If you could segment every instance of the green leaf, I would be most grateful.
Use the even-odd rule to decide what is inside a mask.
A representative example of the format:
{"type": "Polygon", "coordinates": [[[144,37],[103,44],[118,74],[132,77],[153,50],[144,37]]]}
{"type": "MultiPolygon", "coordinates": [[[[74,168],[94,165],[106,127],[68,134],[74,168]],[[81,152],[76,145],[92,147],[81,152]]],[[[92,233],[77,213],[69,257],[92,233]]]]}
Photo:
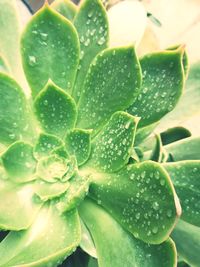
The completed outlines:
{"type": "Polygon", "coordinates": [[[76,169],[76,163],[72,158],[68,159],[59,156],[55,154],[53,154],[48,157],[44,158],[42,158],[39,162],[37,168],[37,175],[43,180],[49,183],[55,183],[58,181],[65,182],[69,180],[74,174],[76,169]]]}
{"type": "Polygon", "coordinates": [[[135,145],[140,145],[154,130],[158,124],[159,123],[155,123],[150,125],[149,125],[145,127],[138,129],[137,130],[135,138],[135,145]]]}
{"type": "Polygon", "coordinates": [[[178,216],[180,216],[181,210],[179,202],[170,179],[166,171],[158,163],[152,162],[146,162],[142,163],[137,163],[129,165],[118,172],[110,174],[102,173],[98,173],[93,170],[93,179],[90,188],[89,195],[101,205],[125,228],[137,238],[149,243],[158,244],[167,239],[175,224],[178,216]]]}
{"type": "MultiPolygon", "coordinates": [[[[162,131],[170,127],[175,127],[173,126],[181,125],[187,127],[187,121],[193,117],[200,115],[199,107],[200,99],[200,86],[199,82],[200,78],[200,62],[197,63],[193,65],[192,65],[190,69],[188,78],[185,85],[186,89],[180,101],[177,105],[175,109],[164,118],[161,121],[158,130],[162,130],[162,131]]],[[[193,123],[194,126],[190,125],[190,130],[196,132],[197,124],[193,123]]]]}
{"type": "Polygon", "coordinates": [[[160,134],[163,146],[180,140],[191,136],[191,134],[189,130],[183,127],[179,127],[170,128],[160,134]]]}
{"type": "Polygon", "coordinates": [[[108,22],[105,10],[100,0],[95,0],[91,1],[89,0],[85,0],[81,2],[81,3],[77,13],[74,20],[74,24],[79,35],[81,53],[80,51],[80,61],[74,89],[73,90],[73,94],[74,98],[78,101],[82,92],[83,88],[83,80],[84,80],[91,62],[99,52],[106,48],[108,43],[108,22]]]}
{"type": "Polygon", "coordinates": [[[136,129],[138,121],[138,118],[132,116],[127,113],[123,112],[116,112],[111,118],[101,131],[95,138],[92,142],[92,150],[90,160],[86,163],[86,167],[90,166],[93,168],[98,169],[103,171],[112,172],[116,171],[122,168],[128,161],[130,157],[131,151],[133,144],[136,129]]]}
{"type": "Polygon", "coordinates": [[[80,246],[84,251],[92,257],[97,258],[96,249],[92,238],[91,235],[84,222],[81,220],[82,233],[82,237],[81,241],[80,246]]]}
{"type": "Polygon", "coordinates": [[[192,160],[196,160],[200,159],[200,148],[199,150],[200,144],[200,138],[198,137],[196,138],[190,137],[168,145],[164,147],[169,154],[173,161],[192,160]]]}
{"type": "Polygon", "coordinates": [[[96,134],[109,119],[112,114],[117,111],[126,109],[135,99],[139,93],[141,78],[140,67],[133,47],[126,48],[109,49],[105,50],[96,57],[91,65],[85,80],[81,97],[79,104],[78,123],[77,123],[80,128],[94,129],[94,134],[96,134]]]}
{"type": "Polygon", "coordinates": [[[160,136],[161,135],[155,135],[156,140],[156,144],[151,154],[150,159],[153,161],[157,162],[161,162],[162,160],[162,154],[163,150],[162,143],[160,136]]]}
{"type": "Polygon", "coordinates": [[[134,238],[131,234],[127,232],[107,213],[103,209],[96,205],[92,201],[88,200],[81,205],[80,210],[81,215],[92,234],[97,250],[97,252],[99,267],[119,267],[123,266],[127,267],[131,266],[146,267],[167,267],[176,266],[176,251],[174,243],[170,239],[160,245],[152,245],[146,244],[139,240],[134,238]]]}
{"type": "MultiPolygon", "coordinates": [[[[187,53],[186,50],[184,50],[184,52],[182,56],[182,63],[184,71],[184,73],[186,78],[188,77],[189,69],[189,58],[187,53]]],[[[185,49],[185,47],[185,45],[181,45],[183,44],[179,45],[175,45],[168,48],[166,49],[169,50],[174,51],[178,49],[185,49]]]]}
{"type": "Polygon", "coordinates": [[[15,1],[5,0],[1,0],[3,1],[0,1],[0,37],[1,35],[0,42],[0,52],[7,60],[9,64],[9,66],[17,77],[19,74],[21,70],[19,50],[20,25],[18,12],[17,11],[17,5],[15,1]]]}
{"type": "Polygon", "coordinates": [[[68,189],[70,185],[69,182],[62,182],[58,181],[55,183],[49,183],[42,180],[36,180],[34,184],[34,192],[39,196],[42,201],[48,201],[46,200],[52,199],[59,196],[64,193],[68,189]]]}
{"type": "Polygon", "coordinates": [[[57,148],[55,148],[52,152],[52,154],[59,155],[57,156],[62,157],[66,159],[70,159],[70,157],[66,150],[65,145],[61,146],[57,148]]]}
{"type": "Polygon", "coordinates": [[[176,244],[177,249],[179,254],[184,260],[186,262],[194,267],[198,267],[200,262],[200,245],[199,247],[200,241],[200,228],[192,225],[181,220],[180,219],[176,227],[172,233],[172,236],[176,244]]]}
{"type": "Polygon", "coordinates": [[[52,3],[51,7],[54,9],[66,18],[70,20],[71,21],[73,21],[75,14],[76,16],[77,9],[76,5],[72,2],[69,0],[56,0],[52,3]]]}
{"type": "Polygon", "coordinates": [[[21,45],[22,60],[25,73],[34,97],[41,91],[49,79],[50,79],[56,84],[67,91],[70,92],[73,86],[79,60],[79,50],[78,37],[75,29],[71,23],[62,16],[55,12],[49,6],[45,5],[40,11],[35,14],[27,26],[22,36],[21,45]]]}
{"type": "Polygon", "coordinates": [[[31,132],[31,135],[34,136],[34,131],[31,131],[30,125],[29,126],[30,120],[29,113],[25,97],[21,89],[17,83],[13,79],[6,75],[0,72],[0,131],[0,143],[8,145],[19,139],[24,138],[26,139],[31,132]]]}
{"type": "Polygon", "coordinates": [[[199,211],[200,203],[200,161],[181,161],[183,162],[168,163],[164,165],[172,180],[181,203],[182,210],[182,214],[181,219],[195,225],[200,227],[200,209],[199,211]]]}
{"type": "Polygon", "coordinates": [[[36,165],[37,163],[33,155],[33,148],[30,144],[19,141],[11,145],[5,152],[1,157],[3,165],[7,172],[10,177],[8,178],[11,179],[15,182],[22,182],[22,183],[33,180],[34,178],[34,174],[36,169],[36,165]]]}
{"type": "Polygon", "coordinates": [[[0,266],[18,266],[22,267],[29,266],[58,266],[65,258],[71,254],[78,245],[80,241],[80,224],[77,213],[76,211],[72,211],[63,215],[59,215],[58,211],[51,206],[46,205],[40,212],[31,227],[27,231],[12,232],[4,239],[0,245],[0,266]]]}
{"type": "Polygon", "coordinates": [[[71,96],[66,93],[60,88],[49,82],[44,89],[40,93],[35,100],[34,104],[37,116],[44,131],[51,134],[56,135],[63,138],[67,132],[74,127],[76,119],[76,105],[74,101],[71,96]]]}
{"type": "Polygon", "coordinates": [[[153,123],[159,120],[166,114],[172,110],[176,105],[182,93],[183,88],[184,84],[184,76],[182,64],[182,56],[183,52],[182,49],[179,49],[175,51],[169,51],[159,52],[151,54],[145,56],[140,60],[143,76],[143,82],[141,92],[138,96],[136,101],[129,107],[128,111],[133,115],[141,117],[141,120],[139,126],[142,127],[153,123]]]}
{"type": "Polygon", "coordinates": [[[85,163],[88,159],[90,154],[91,148],[91,132],[90,130],[74,129],[68,133],[65,139],[66,148],[68,153],[71,155],[75,155],[77,160],[78,165],[81,165],[85,163]]]}
{"type": "Polygon", "coordinates": [[[5,59],[5,58],[2,57],[2,55],[0,55],[0,72],[6,73],[10,73],[10,70],[8,65],[5,59]]]}
{"type": "Polygon", "coordinates": [[[89,186],[90,182],[90,178],[89,176],[85,176],[83,177],[77,174],[73,177],[73,178],[69,180],[70,185],[68,190],[65,194],[61,196],[59,200],[56,204],[57,209],[61,212],[65,212],[75,208],[80,204],[88,193],[89,186]]]}
{"type": "MultiPolygon", "coordinates": [[[[32,186],[30,185],[18,186],[5,181],[0,180],[0,227],[1,229],[19,231],[17,230],[26,229],[30,226],[38,212],[41,206],[41,205],[34,196],[34,192],[32,186]]],[[[0,175],[2,179],[2,172],[0,175]]]]}
{"type": "Polygon", "coordinates": [[[53,151],[57,148],[58,148],[63,145],[62,139],[61,141],[57,136],[41,133],[34,148],[34,156],[39,159],[40,158],[48,156],[53,151]]]}

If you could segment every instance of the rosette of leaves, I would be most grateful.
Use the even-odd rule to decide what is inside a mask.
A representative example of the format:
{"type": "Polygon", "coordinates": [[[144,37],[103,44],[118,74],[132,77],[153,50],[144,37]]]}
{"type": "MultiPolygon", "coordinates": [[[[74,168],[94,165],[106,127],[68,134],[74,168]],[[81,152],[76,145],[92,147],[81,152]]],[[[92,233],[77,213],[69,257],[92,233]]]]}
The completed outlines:
{"type": "MultiPolygon", "coordinates": [[[[66,259],[64,266],[92,266],[98,263],[90,257],[97,258],[99,267],[144,266],[160,267],[176,266],[177,256],[175,245],[170,236],[181,213],[181,207],[172,182],[173,181],[183,206],[183,221],[199,226],[198,206],[193,204],[200,194],[195,188],[200,167],[197,146],[199,140],[190,138],[167,145],[191,134],[184,129],[172,130],[153,137],[147,138],[161,118],[174,109],[182,93],[188,70],[187,57],[182,46],[144,56],[140,61],[136,55],[134,47],[126,47],[108,48],[109,33],[106,12],[100,0],[83,0],[78,7],[68,1],[58,0],[51,7],[47,4],[35,14],[20,35],[14,1],[3,0],[0,4],[0,49],[1,53],[0,94],[0,141],[1,145],[0,178],[0,227],[2,231],[7,231],[0,245],[0,266],[58,266],[66,259]],[[20,60],[31,91],[31,97],[27,97],[22,88],[25,83],[20,60]],[[189,202],[184,202],[185,192],[188,196],[189,202]]],[[[179,246],[183,233],[179,234],[182,228],[190,236],[190,228],[182,226],[182,219],[172,234],[179,246]]]]}

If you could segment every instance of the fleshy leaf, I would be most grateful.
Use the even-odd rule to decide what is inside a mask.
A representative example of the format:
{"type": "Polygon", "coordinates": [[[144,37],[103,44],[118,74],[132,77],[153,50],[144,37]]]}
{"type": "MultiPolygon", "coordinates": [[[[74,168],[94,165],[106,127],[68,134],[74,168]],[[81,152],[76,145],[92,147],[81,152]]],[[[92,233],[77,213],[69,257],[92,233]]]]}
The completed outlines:
{"type": "Polygon", "coordinates": [[[49,183],[42,180],[37,180],[34,184],[34,192],[39,196],[42,201],[46,201],[53,198],[57,197],[65,192],[69,187],[69,182],[62,182],[58,181],[55,183],[49,183]]]}
{"type": "Polygon", "coordinates": [[[154,123],[154,124],[149,125],[145,127],[138,129],[136,133],[135,140],[135,145],[138,145],[144,141],[153,131],[156,128],[157,124],[158,123],[154,123]]]}
{"type": "Polygon", "coordinates": [[[74,101],[71,96],[66,93],[60,88],[49,82],[46,87],[42,90],[35,100],[34,107],[35,105],[36,114],[44,131],[51,134],[56,135],[63,138],[67,131],[68,131],[74,127],[76,119],[76,106],[74,101]]]}
{"type": "Polygon", "coordinates": [[[163,146],[177,141],[180,140],[187,138],[191,136],[191,134],[189,130],[183,127],[179,127],[170,128],[160,134],[163,146]]]}
{"type": "Polygon", "coordinates": [[[152,152],[150,158],[151,160],[157,162],[161,162],[162,158],[162,153],[163,147],[162,149],[162,144],[161,140],[160,135],[155,135],[156,140],[156,144],[155,147],[152,152]]]}
{"type": "Polygon", "coordinates": [[[81,222],[82,232],[82,237],[81,241],[80,246],[84,251],[92,257],[97,258],[96,249],[92,238],[90,233],[85,224],[82,220],[81,222]]]}
{"type": "MultiPolygon", "coordinates": [[[[17,83],[13,79],[6,75],[0,72],[0,131],[0,142],[7,145],[13,143],[13,142],[22,138],[26,138],[30,132],[30,124],[29,126],[30,119],[25,97],[21,89],[17,83]]],[[[33,137],[34,131],[30,133],[33,137]]]]}
{"type": "MultiPolygon", "coordinates": [[[[184,71],[185,76],[186,78],[188,77],[189,67],[189,59],[188,55],[184,49],[184,51],[184,52],[182,56],[182,63],[184,71]]],[[[171,50],[171,51],[179,49],[183,49],[185,48],[185,45],[174,45],[176,46],[172,46],[168,48],[167,49],[167,50],[171,50]]]]}
{"type": "Polygon", "coordinates": [[[21,64],[19,49],[20,37],[20,24],[16,1],[5,0],[1,0],[0,3],[0,37],[1,35],[0,42],[0,52],[6,59],[13,74],[15,75],[16,79],[20,80],[22,78],[23,72],[21,64]]]}
{"type": "Polygon", "coordinates": [[[69,211],[70,210],[75,208],[80,204],[87,194],[88,192],[90,180],[89,177],[85,176],[86,177],[81,177],[80,175],[76,174],[73,178],[69,180],[69,184],[70,184],[68,191],[63,195],[59,198],[59,201],[56,205],[57,209],[61,212],[69,211]]]}
{"type": "Polygon", "coordinates": [[[140,67],[133,47],[123,48],[109,49],[105,50],[96,57],[91,65],[85,80],[82,93],[79,104],[78,123],[77,123],[80,128],[94,129],[94,134],[96,134],[107,121],[114,112],[126,109],[136,98],[139,92],[141,79],[140,67]]]}
{"type": "Polygon", "coordinates": [[[62,157],[66,159],[70,159],[70,157],[66,150],[66,149],[64,144],[63,146],[61,146],[57,148],[55,148],[52,152],[52,154],[59,155],[57,156],[62,157]]]}
{"type": "Polygon", "coordinates": [[[185,261],[192,266],[197,267],[199,266],[200,260],[200,245],[199,247],[200,241],[200,228],[192,225],[188,223],[181,220],[180,219],[176,227],[172,233],[172,236],[176,244],[177,249],[179,254],[184,260],[185,261]]]}
{"type": "Polygon", "coordinates": [[[139,119],[128,114],[124,112],[116,112],[111,118],[101,131],[95,138],[92,143],[92,150],[90,159],[87,163],[87,166],[109,172],[113,172],[118,170],[122,168],[128,161],[131,153],[131,149],[133,145],[134,138],[137,125],[139,119]]]}
{"type": "Polygon", "coordinates": [[[79,66],[75,83],[75,86],[73,90],[73,94],[74,98],[78,101],[80,97],[81,93],[83,89],[83,80],[84,80],[91,62],[95,57],[98,53],[107,47],[108,39],[108,23],[106,13],[100,0],[92,0],[94,1],[87,0],[83,0],[80,5],[76,17],[75,15],[74,24],[79,35],[80,45],[80,59],[79,66]]]}
{"type": "Polygon", "coordinates": [[[65,139],[66,148],[68,153],[71,155],[75,155],[77,160],[78,165],[81,165],[85,163],[88,159],[90,154],[91,148],[91,132],[90,130],[74,129],[68,133],[65,139]]]}
{"type": "Polygon", "coordinates": [[[3,165],[9,175],[9,179],[11,179],[15,182],[23,182],[23,183],[31,180],[34,179],[33,176],[35,172],[37,163],[33,155],[33,148],[30,144],[19,141],[18,141],[9,147],[1,157],[3,165]]]}
{"type": "Polygon", "coordinates": [[[157,163],[153,162],[146,162],[142,163],[136,163],[132,165],[129,165],[118,172],[110,174],[93,172],[93,179],[90,189],[90,196],[106,209],[117,221],[137,238],[149,243],[158,244],[167,239],[175,224],[178,216],[180,216],[181,210],[179,202],[167,172],[157,163]]]}
{"type": "Polygon", "coordinates": [[[181,203],[182,210],[183,212],[181,218],[182,219],[190,223],[200,227],[200,209],[199,211],[200,203],[200,161],[182,161],[178,162],[163,164],[169,174],[172,180],[179,198],[181,203]]]}
{"type": "Polygon", "coordinates": [[[199,160],[200,158],[200,139],[199,137],[195,138],[191,137],[173,143],[166,146],[165,147],[166,150],[169,154],[169,159],[173,159],[171,161],[193,160],[199,160]]]}
{"type": "Polygon", "coordinates": [[[36,158],[39,158],[48,156],[53,151],[57,148],[58,148],[63,145],[63,142],[57,137],[56,136],[47,134],[41,133],[38,139],[34,149],[34,154],[36,158]]]}
{"type": "Polygon", "coordinates": [[[127,232],[107,213],[103,209],[88,200],[81,205],[80,212],[82,217],[92,234],[97,250],[98,261],[99,267],[116,267],[127,266],[150,267],[167,267],[176,266],[176,251],[174,243],[170,239],[160,245],[152,245],[146,244],[139,240],[134,238],[131,234],[127,232]]]}
{"type": "Polygon", "coordinates": [[[70,20],[71,21],[73,21],[75,14],[76,16],[77,8],[76,6],[72,1],[68,0],[56,0],[52,3],[51,7],[54,9],[66,18],[70,20]]]}
{"type": "Polygon", "coordinates": [[[42,158],[39,162],[37,168],[37,175],[43,180],[49,183],[54,183],[60,180],[60,181],[65,182],[67,181],[73,176],[76,169],[76,161],[73,160],[73,158],[67,159],[63,157],[61,157],[55,154],[53,154],[48,157],[44,158],[42,158]]]}
{"type": "Polygon", "coordinates": [[[80,224],[77,212],[72,211],[61,216],[55,208],[46,205],[41,210],[33,224],[28,230],[17,232],[10,232],[0,245],[0,266],[18,266],[22,267],[29,266],[58,266],[67,256],[71,254],[78,245],[80,241],[80,224]]]}
{"type": "Polygon", "coordinates": [[[70,92],[73,86],[79,60],[79,50],[78,37],[75,29],[71,23],[52,9],[46,5],[35,14],[27,26],[22,36],[21,45],[22,60],[25,73],[34,97],[41,91],[49,79],[50,79],[56,84],[67,91],[70,92]]]}
{"type": "MultiPolygon", "coordinates": [[[[13,230],[17,231],[22,229],[26,229],[30,226],[34,219],[41,206],[37,199],[34,197],[34,193],[33,189],[31,185],[17,186],[5,181],[0,181],[0,228],[7,230],[13,230]]],[[[2,179],[2,172],[1,174],[0,173],[2,179]]]]}
{"type": "MultiPolygon", "coordinates": [[[[195,63],[197,64],[192,65],[190,69],[188,78],[185,85],[186,89],[175,109],[164,118],[161,121],[158,130],[162,131],[170,127],[173,127],[179,125],[186,126],[187,121],[193,117],[196,116],[200,115],[199,109],[200,97],[200,82],[199,84],[200,76],[200,62],[195,63]]],[[[195,123],[194,126],[194,132],[196,132],[197,125],[195,123]]],[[[190,131],[192,126],[193,125],[190,125],[190,131]]]]}
{"type": "Polygon", "coordinates": [[[159,120],[166,114],[172,110],[176,105],[182,93],[183,88],[184,84],[184,74],[182,64],[182,55],[183,51],[179,49],[176,51],[167,51],[155,53],[148,55],[144,56],[140,61],[143,75],[143,80],[141,92],[138,96],[136,101],[129,107],[128,112],[136,116],[142,117],[139,126],[142,127],[153,123],[159,120]]]}

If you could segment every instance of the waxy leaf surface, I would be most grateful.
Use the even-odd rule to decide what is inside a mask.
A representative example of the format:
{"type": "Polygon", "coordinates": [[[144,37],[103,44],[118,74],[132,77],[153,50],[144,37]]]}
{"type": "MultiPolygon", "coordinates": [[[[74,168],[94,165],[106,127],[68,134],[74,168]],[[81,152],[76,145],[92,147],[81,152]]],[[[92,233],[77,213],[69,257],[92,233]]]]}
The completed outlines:
{"type": "Polygon", "coordinates": [[[36,169],[36,163],[37,163],[33,155],[33,148],[30,144],[19,141],[9,147],[6,151],[1,157],[3,165],[9,176],[9,180],[13,180],[15,182],[21,182],[23,183],[29,181],[33,179],[33,175],[36,169]]]}
{"type": "Polygon", "coordinates": [[[172,180],[181,203],[182,210],[182,214],[181,219],[186,221],[192,224],[200,227],[200,161],[196,160],[197,161],[183,161],[163,164],[169,174],[172,180]]]}
{"type": "MultiPolygon", "coordinates": [[[[29,122],[30,122],[28,109],[26,104],[26,100],[24,95],[21,89],[17,83],[13,79],[6,75],[0,72],[0,142],[6,145],[10,144],[15,141],[21,139],[22,137],[26,138],[29,134],[30,128],[29,122]]],[[[30,135],[34,135],[33,131],[30,135]]]]}
{"type": "MultiPolygon", "coordinates": [[[[30,226],[34,219],[41,205],[34,196],[34,192],[32,186],[30,185],[18,186],[5,181],[0,181],[0,228],[7,230],[13,230],[17,231],[22,229],[26,229],[30,226]]],[[[1,179],[3,174],[1,172],[1,179]]]]}
{"type": "Polygon", "coordinates": [[[68,133],[65,139],[65,143],[67,152],[71,155],[75,155],[77,160],[78,165],[81,165],[85,163],[89,157],[91,149],[91,131],[87,130],[78,129],[74,129],[68,133]]]}
{"type": "Polygon", "coordinates": [[[33,266],[48,266],[48,264],[55,266],[59,265],[65,257],[69,256],[78,245],[80,241],[80,224],[77,212],[73,211],[61,216],[56,209],[47,205],[42,208],[32,226],[27,230],[16,232],[10,232],[0,245],[0,266],[18,266],[22,267],[33,266]]]}
{"type": "Polygon", "coordinates": [[[127,113],[123,112],[116,112],[104,127],[100,133],[96,136],[92,142],[92,150],[90,159],[87,164],[93,168],[99,169],[103,171],[112,172],[116,171],[122,168],[128,162],[131,152],[131,148],[132,148],[135,135],[136,127],[138,122],[138,118],[132,116],[127,113]]]}
{"type": "Polygon", "coordinates": [[[40,158],[48,156],[52,152],[57,148],[58,148],[63,145],[63,142],[57,137],[56,136],[47,134],[41,133],[34,148],[34,155],[36,158],[40,158]]]}
{"type": "Polygon", "coordinates": [[[107,47],[108,39],[108,23],[106,13],[100,0],[92,0],[94,1],[87,0],[83,0],[80,5],[77,13],[74,20],[74,24],[79,36],[80,44],[80,61],[74,88],[73,91],[73,95],[76,101],[78,101],[81,95],[83,88],[83,82],[84,80],[91,62],[98,53],[107,47]]]}
{"type": "MultiPolygon", "coordinates": [[[[164,130],[170,127],[176,126],[179,125],[185,126],[187,121],[188,120],[195,116],[200,116],[199,106],[200,100],[200,82],[199,84],[200,76],[200,62],[195,63],[197,64],[192,65],[189,71],[189,75],[187,81],[186,79],[185,89],[183,95],[180,100],[180,101],[175,108],[171,113],[167,114],[167,116],[161,120],[158,130],[164,130]]],[[[190,130],[194,130],[196,132],[197,125],[194,122],[192,126],[190,123],[190,130]]]]}
{"type": "Polygon", "coordinates": [[[178,216],[180,216],[181,210],[180,205],[169,177],[166,172],[158,163],[150,162],[145,162],[143,163],[129,165],[118,172],[109,174],[103,173],[98,173],[93,170],[93,178],[89,193],[89,195],[107,210],[119,223],[136,237],[146,242],[154,244],[158,244],[167,239],[175,224],[178,216]]]}
{"type": "Polygon", "coordinates": [[[56,0],[52,3],[51,7],[53,8],[62,15],[66,18],[70,20],[71,21],[73,21],[75,15],[77,11],[77,7],[72,1],[68,0],[56,0]]]}
{"type": "Polygon", "coordinates": [[[36,115],[40,122],[40,124],[44,131],[51,134],[56,135],[63,138],[68,130],[74,127],[76,119],[76,106],[74,100],[63,90],[54,85],[55,84],[48,83],[46,87],[42,90],[35,100],[34,107],[35,105],[36,115]]]}
{"type": "Polygon", "coordinates": [[[79,60],[79,50],[78,37],[76,31],[71,23],[52,9],[46,5],[42,9],[35,14],[27,26],[22,36],[21,45],[22,62],[27,79],[32,90],[33,98],[42,90],[50,78],[55,84],[56,84],[67,91],[70,92],[73,86],[79,60]]]}
{"type": "Polygon", "coordinates": [[[172,161],[192,160],[199,160],[200,158],[200,138],[198,137],[195,138],[191,137],[173,143],[166,146],[165,147],[166,151],[170,154],[170,158],[172,158],[172,161]]]}
{"type": "Polygon", "coordinates": [[[105,50],[95,58],[86,76],[84,85],[78,108],[79,109],[77,126],[81,128],[94,129],[93,134],[97,133],[108,120],[113,113],[117,111],[126,109],[135,99],[139,92],[141,79],[140,68],[133,46],[128,48],[123,48],[109,49],[105,50]]]}
{"type": "Polygon", "coordinates": [[[127,232],[106,212],[101,208],[88,199],[80,208],[80,213],[87,226],[91,232],[96,246],[97,251],[98,261],[99,267],[120,267],[122,266],[127,267],[131,266],[146,267],[167,267],[176,266],[176,252],[174,243],[170,239],[160,245],[152,245],[146,244],[139,240],[134,238],[131,234],[127,232]]]}
{"type": "Polygon", "coordinates": [[[151,124],[159,120],[166,114],[172,110],[176,105],[182,93],[184,82],[184,76],[182,64],[182,51],[176,50],[178,51],[168,51],[156,53],[144,56],[140,61],[143,77],[141,92],[138,96],[134,103],[129,107],[128,112],[136,116],[142,117],[139,126],[142,127],[151,124]]]}
{"type": "Polygon", "coordinates": [[[200,241],[200,228],[188,223],[181,220],[180,219],[176,227],[172,233],[172,237],[176,244],[177,249],[178,253],[184,260],[186,262],[191,266],[197,267],[199,266],[200,258],[200,245],[199,247],[200,241]]]}

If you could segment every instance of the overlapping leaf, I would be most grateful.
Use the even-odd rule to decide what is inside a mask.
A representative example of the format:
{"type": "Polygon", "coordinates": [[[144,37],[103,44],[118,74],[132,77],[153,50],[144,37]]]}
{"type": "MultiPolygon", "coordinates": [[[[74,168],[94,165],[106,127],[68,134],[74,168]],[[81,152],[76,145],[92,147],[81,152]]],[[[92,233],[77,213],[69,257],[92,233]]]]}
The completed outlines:
{"type": "Polygon", "coordinates": [[[93,179],[90,189],[90,196],[106,209],[117,221],[137,238],[149,243],[158,244],[164,241],[168,236],[172,230],[181,211],[179,202],[168,175],[157,163],[151,162],[142,163],[130,165],[117,172],[108,174],[96,172],[94,168],[92,171],[93,179]]]}
{"type": "Polygon", "coordinates": [[[151,124],[159,120],[166,114],[172,110],[176,105],[182,93],[184,82],[184,73],[182,65],[182,59],[183,51],[179,48],[178,50],[172,51],[160,52],[144,56],[140,61],[143,76],[143,80],[141,92],[138,96],[136,101],[129,107],[128,112],[136,116],[141,117],[140,126],[141,127],[151,124]]]}
{"type": "Polygon", "coordinates": [[[55,12],[46,5],[32,18],[32,19],[27,26],[22,36],[21,43],[21,49],[23,65],[25,73],[34,97],[41,91],[49,79],[50,79],[56,84],[65,90],[69,92],[72,90],[79,60],[79,46],[77,33],[72,24],[62,16],[55,12]]]}
{"type": "Polygon", "coordinates": [[[113,113],[117,111],[126,109],[136,98],[140,89],[141,77],[140,68],[133,46],[128,48],[123,48],[109,49],[105,50],[96,57],[91,65],[85,80],[82,93],[78,107],[78,119],[77,124],[79,128],[94,129],[94,134],[97,133],[108,120],[113,113]]]}
{"type": "Polygon", "coordinates": [[[92,202],[88,200],[80,207],[80,213],[83,219],[90,230],[92,234],[97,250],[98,262],[99,267],[113,267],[130,266],[147,267],[151,266],[153,267],[160,266],[158,267],[175,266],[176,264],[176,252],[174,244],[171,240],[167,240],[167,241],[160,245],[150,245],[146,244],[135,238],[124,230],[112,217],[101,208],[92,202]]]}
{"type": "Polygon", "coordinates": [[[67,256],[71,254],[78,245],[80,241],[80,225],[77,213],[75,210],[61,216],[55,208],[50,205],[47,205],[42,208],[32,226],[27,230],[9,233],[7,237],[0,243],[0,265],[3,266],[47,266],[50,264],[55,267],[62,262],[67,256]]]}
{"type": "Polygon", "coordinates": [[[83,87],[83,80],[84,80],[91,62],[98,53],[107,47],[108,39],[108,23],[106,13],[100,0],[96,0],[90,1],[91,0],[86,0],[81,2],[77,13],[74,19],[74,24],[78,33],[80,42],[80,61],[77,75],[73,91],[73,95],[76,101],[78,101],[84,88],[83,87]]]}

